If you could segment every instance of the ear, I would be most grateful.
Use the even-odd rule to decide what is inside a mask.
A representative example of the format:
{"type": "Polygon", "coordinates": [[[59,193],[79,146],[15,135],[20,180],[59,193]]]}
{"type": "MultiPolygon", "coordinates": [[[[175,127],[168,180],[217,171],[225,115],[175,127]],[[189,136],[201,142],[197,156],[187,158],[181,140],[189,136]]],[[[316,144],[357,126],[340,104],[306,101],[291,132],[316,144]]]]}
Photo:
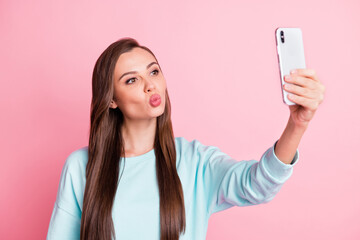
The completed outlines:
{"type": "Polygon", "coordinates": [[[109,107],[115,109],[118,107],[116,103],[112,100],[109,107]]]}

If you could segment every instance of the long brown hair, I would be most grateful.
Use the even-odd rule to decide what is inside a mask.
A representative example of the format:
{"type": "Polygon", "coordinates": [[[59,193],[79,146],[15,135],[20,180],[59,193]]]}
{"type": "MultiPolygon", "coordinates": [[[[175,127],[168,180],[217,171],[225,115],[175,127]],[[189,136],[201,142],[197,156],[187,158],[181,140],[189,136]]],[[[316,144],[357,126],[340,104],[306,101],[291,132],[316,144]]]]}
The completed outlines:
{"type": "MultiPolygon", "coordinates": [[[[137,47],[144,49],[151,53],[157,61],[155,56],[148,47],[142,46],[133,38],[123,38],[111,44],[100,56],[96,62],[93,72],[92,79],[91,119],[88,149],[88,162],[86,168],[86,184],[84,194],[80,236],[81,240],[104,240],[116,238],[112,218],[112,208],[119,180],[119,167],[124,159],[120,156],[125,156],[124,141],[122,137],[121,127],[124,119],[123,114],[119,108],[113,109],[109,107],[111,101],[114,97],[114,85],[113,78],[115,65],[120,55],[137,47]]],[[[185,232],[186,225],[184,199],[182,185],[176,169],[176,150],[171,118],[171,106],[167,89],[166,91],[166,100],[164,113],[157,117],[156,131],[154,145],[156,160],[156,172],[159,191],[160,226],[161,240],[178,240],[181,232],[185,232]]]]}

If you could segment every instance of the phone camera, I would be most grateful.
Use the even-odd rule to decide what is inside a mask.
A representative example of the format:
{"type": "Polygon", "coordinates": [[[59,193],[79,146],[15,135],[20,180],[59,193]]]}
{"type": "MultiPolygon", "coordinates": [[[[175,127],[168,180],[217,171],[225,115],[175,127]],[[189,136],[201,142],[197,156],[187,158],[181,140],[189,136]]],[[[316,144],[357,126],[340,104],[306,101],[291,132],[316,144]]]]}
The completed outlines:
{"type": "Polygon", "coordinates": [[[284,43],[285,42],[284,33],[283,31],[280,31],[281,42],[284,43]]]}

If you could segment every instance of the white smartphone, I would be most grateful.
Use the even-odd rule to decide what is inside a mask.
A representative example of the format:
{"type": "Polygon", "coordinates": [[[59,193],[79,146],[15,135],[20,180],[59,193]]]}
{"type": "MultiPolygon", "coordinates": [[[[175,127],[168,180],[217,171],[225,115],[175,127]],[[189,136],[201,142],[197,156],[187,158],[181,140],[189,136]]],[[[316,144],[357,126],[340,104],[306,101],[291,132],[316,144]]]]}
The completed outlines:
{"type": "Polygon", "coordinates": [[[277,28],[275,32],[277,51],[279,66],[281,82],[281,88],[282,92],[283,102],[288,105],[297,105],[291,101],[287,98],[288,92],[283,89],[283,85],[285,84],[284,77],[286,75],[290,75],[290,71],[293,69],[302,69],[306,68],[305,61],[304,49],[303,45],[302,32],[300,28],[277,28]]]}

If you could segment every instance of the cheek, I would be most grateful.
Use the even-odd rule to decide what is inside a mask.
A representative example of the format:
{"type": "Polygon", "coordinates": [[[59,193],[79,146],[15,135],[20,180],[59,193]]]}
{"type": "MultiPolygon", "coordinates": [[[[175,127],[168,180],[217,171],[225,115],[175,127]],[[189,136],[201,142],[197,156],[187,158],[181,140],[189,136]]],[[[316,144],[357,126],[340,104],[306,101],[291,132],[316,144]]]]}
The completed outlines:
{"type": "Polygon", "coordinates": [[[121,109],[127,112],[132,111],[132,109],[138,108],[138,106],[143,105],[145,99],[143,98],[145,97],[143,93],[142,95],[140,90],[136,88],[128,88],[128,89],[120,91],[119,90],[116,94],[117,98],[117,103],[120,109],[121,109]]]}
{"type": "Polygon", "coordinates": [[[160,87],[160,89],[165,91],[165,90],[167,87],[165,78],[161,78],[160,80],[159,78],[158,87],[159,89],[160,87]]]}

